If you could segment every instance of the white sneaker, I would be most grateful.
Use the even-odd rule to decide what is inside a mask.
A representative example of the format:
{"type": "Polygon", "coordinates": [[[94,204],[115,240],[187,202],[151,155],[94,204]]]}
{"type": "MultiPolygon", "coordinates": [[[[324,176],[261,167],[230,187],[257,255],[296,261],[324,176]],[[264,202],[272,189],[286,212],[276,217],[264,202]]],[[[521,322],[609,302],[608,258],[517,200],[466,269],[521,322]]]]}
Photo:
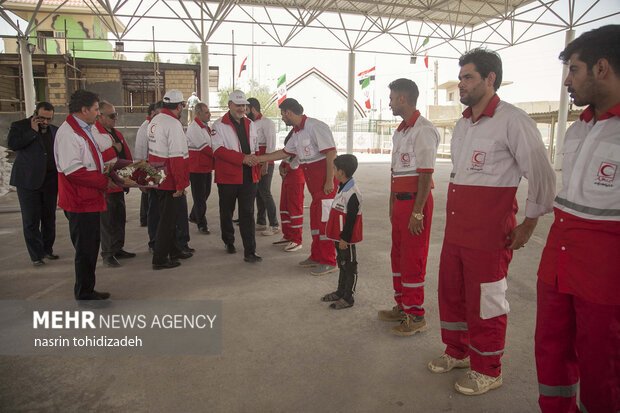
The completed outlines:
{"type": "Polygon", "coordinates": [[[288,244],[292,241],[290,241],[284,237],[283,236],[280,240],[276,241],[273,242],[272,245],[288,244]]]}
{"type": "Polygon", "coordinates": [[[300,250],[302,248],[302,244],[298,244],[294,242],[290,242],[284,249],[284,251],[288,252],[292,252],[300,250]]]}
{"type": "Polygon", "coordinates": [[[267,230],[269,228],[265,225],[263,225],[257,224],[255,227],[255,231],[259,232],[267,230]]]}
{"type": "Polygon", "coordinates": [[[264,231],[262,233],[263,236],[271,236],[282,232],[278,226],[271,226],[273,227],[269,227],[264,231]]]}

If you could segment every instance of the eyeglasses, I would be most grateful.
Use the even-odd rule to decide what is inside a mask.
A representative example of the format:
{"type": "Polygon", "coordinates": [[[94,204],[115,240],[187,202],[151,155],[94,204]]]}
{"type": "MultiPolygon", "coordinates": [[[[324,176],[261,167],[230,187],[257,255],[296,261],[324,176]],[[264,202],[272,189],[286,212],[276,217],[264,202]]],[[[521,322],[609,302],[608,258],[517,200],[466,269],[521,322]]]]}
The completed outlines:
{"type": "Polygon", "coordinates": [[[114,113],[107,115],[110,119],[117,119],[118,117],[118,113],[114,112],[116,113],[114,113]]]}
{"type": "Polygon", "coordinates": [[[38,119],[47,121],[51,121],[52,119],[52,117],[37,116],[38,118],[38,119]]]}

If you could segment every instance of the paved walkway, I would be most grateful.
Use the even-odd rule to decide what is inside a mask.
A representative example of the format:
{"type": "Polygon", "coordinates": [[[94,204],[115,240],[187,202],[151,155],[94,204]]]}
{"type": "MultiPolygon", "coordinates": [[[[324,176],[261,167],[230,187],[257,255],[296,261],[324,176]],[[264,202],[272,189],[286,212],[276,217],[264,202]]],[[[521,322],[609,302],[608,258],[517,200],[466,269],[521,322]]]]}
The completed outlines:
{"type": "MultiPolygon", "coordinates": [[[[526,248],[516,253],[510,268],[508,298],[511,308],[503,368],[504,386],[486,395],[473,397],[461,396],[452,388],[459,371],[437,376],[426,370],[427,361],[442,353],[437,304],[437,272],[445,222],[445,208],[450,162],[438,161],[435,177],[435,207],[426,285],[427,332],[406,339],[389,334],[390,324],[377,319],[377,311],[393,306],[389,258],[390,232],[388,215],[389,163],[383,162],[362,163],[355,177],[364,196],[364,242],[359,245],[359,277],[355,307],[341,311],[330,310],[318,299],[337,285],[336,273],[316,278],[295,264],[308,256],[310,244],[308,209],[305,208],[304,249],[288,254],[271,245],[274,237],[257,236],[258,252],[265,260],[255,265],[243,263],[242,254],[227,255],[220,239],[216,189],[208,202],[208,218],[212,235],[202,235],[192,226],[190,243],[198,252],[177,269],[152,272],[146,244],[146,229],[138,226],[139,191],[132,190],[127,198],[128,216],[126,250],[138,253],[136,259],[123,261],[123,269],[97,268],[97,289],[112,292],[112,300],[192,300],[215,299],[223,301],[223,352],[216,356],[0,356],[0,411],[212,412],[532,412],[537,411],[537,386],[533,350],[536,304],[535,287],[537,267],[552,217],[543,217],[526,248]]],[[[19,212],[0,213],[0,298],[27,300],[71,300],[74,279],[73,254],[66,217],[58,210],[56,251],[62,258],[39,268],[32,267],[23,242],[19,212]]],[[[0,198],[0,207],[6,210],[17,205],[15,192],[0,198]]],[[[525,179],[518,193],[519,205],[524,205],[527,186],[525,179]]],[[[279,178],[274,179],[273,189],[277,204],[279,197],[279,178]]],[[[242,249],[239,236],[236,248],[242,249]]]]}

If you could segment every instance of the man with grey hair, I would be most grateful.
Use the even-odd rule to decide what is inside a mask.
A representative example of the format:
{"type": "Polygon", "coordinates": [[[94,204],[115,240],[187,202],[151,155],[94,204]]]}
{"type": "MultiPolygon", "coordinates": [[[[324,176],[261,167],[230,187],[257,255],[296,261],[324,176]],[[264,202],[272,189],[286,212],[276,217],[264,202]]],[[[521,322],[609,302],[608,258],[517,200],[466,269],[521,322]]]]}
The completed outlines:
{"type": "MultiPolygon", "coordinates": [[[[124,195],[125,191],[121,188],[110,188],[105,195],[106,210],[100,212],[101,244],[101,255],[105,266],[112,267],[120,267],[119,259],[132,258],[137,254],[128,252],[123,249],[125,240],[126,208],[124,195]]],[[[132,161],[132,157],[128,146],[123,136],[115,127],[118,116],[113,105],[106,101],[102,101],[99,106],[100,112],[92,132],[96,141],[102,138],[112,142],[113,154],[114,158],[132,161]]],[[[104,153],[104,162],[108,161],[104,153]]]]}
{"type": "Polygon", "coordinates": [[[206,203],[211,191],[213,163],[213,153],[211,145],[211,130],[208,124],[211,117],[210,111],[208,107],[205,103],[198,103],[195,108],[196,112],[196,118],[188,127],[186,134],[188,144],[190,165],[189,170],[193,204],[189,217],[189,221],[197,224],[199,232],[203,234],[210,234],[206,217],[206,203]]]}

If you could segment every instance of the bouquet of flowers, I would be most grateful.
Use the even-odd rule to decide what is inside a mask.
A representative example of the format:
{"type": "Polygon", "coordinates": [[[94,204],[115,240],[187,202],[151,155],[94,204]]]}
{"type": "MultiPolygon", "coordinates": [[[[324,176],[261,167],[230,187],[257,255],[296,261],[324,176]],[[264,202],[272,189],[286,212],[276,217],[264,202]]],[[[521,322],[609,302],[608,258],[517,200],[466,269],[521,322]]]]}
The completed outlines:
{"type": "Polygon", "coordinates": [[[130,163],[126,161],[122,163],[119,159],[110,175],[119,186],[126,187],[147,187],[156,188],[164,180],[166,176],[163,165],[150,164],[145,161],[141,161],[130,163]]]}

